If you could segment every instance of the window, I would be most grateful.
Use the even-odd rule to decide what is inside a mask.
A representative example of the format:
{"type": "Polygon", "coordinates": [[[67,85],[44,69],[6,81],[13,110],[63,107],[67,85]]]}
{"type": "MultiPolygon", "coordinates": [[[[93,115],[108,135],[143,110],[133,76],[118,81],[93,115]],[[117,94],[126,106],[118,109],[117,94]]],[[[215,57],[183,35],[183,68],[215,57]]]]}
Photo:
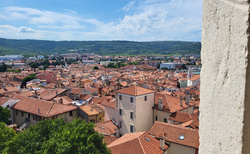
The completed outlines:
{"type": "Polygon", "coordinates": [[[33,120],[35,120],[35,115],[33,115],[33,120]]]}
{"type": "Polygon", "coordinates": [[[158,121],[158,116],[155,116],[155,120],[158,121]]]}
{"type": "Polygon", "coordinates": [[[122,115],[122,109],[119,109],[119,115],[122,115]]]}
{"type": "Polygon", "coordinates": [[[145,101],[147,101],[147,96],[145,96],[145,101]]]}
{"type": "Polygon", "coordinates": [[[119,100],[122,100],[122,95],[119,95],[119,100]]]}
{"type": "Polygon", "coordinates": [[[130,125],[130,133],[133,133],[134,131],[134,126],[132,125],[130,125]]]}
{"type": "Polygon", "coordinates": [[[133,97],[130,97],[130,102],[133,102],[133,97]]]}
{"type": "Polygon", "coordinates": [[[24,112],[22,110],[22,118],[24,116],[24,112]]]}
{"type": "Polygon", "coordinates": [[[102,120],[102,117],[99,117],[99,120],[102,120]]]}
{"type": "Polygon", "coordinates": [[[18,111],[16,109],[16,115],[18,115],[18,111]]]}
{"type": "Polygon", "coordinates": [[[7,108],[9,108],[9,105],[7,105],[7,108]]]}
{"type": "Polygon", "coordinates": [[[69,113],[69,116],[73,116],[73,112],[71,110],[69,113]]]}
{"type": "Polygon", "coordinates": [[[122,121],[120,121],[119,124],[120,128],[122,128],[122,121]]]}
{"type": "Polygon", "coordinates": [[[130,119],[134,120],[134,113],[130,111],[130,119]]]}
{"type": "Polygon", "coordinates": [[[164,122],[167,123],[167,118],[164,118],[164,122]]]}

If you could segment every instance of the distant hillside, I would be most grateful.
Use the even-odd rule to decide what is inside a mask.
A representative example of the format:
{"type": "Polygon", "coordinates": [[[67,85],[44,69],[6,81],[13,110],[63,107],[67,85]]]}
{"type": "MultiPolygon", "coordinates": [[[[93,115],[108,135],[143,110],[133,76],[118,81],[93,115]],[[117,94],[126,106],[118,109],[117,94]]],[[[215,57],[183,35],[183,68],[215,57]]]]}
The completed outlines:
{"type": "Polygon", "coordinates": [[[145,42],[123,41],[56,41],[34,40],[24,40],[6,39],[0,38],[0,55],[13,54],[22,54],[28,56],[32,56],[40,54],[64,53],[69,52],[77,52],[71,49],[78,49],[78,53],[95,53],[103,55],[111,54],[116,55],[144,55],[165,54],[181,54],[192,53],[199,54],[201,49],[201,42],[194,42],[172,41],[161,41],[145,42]]]}

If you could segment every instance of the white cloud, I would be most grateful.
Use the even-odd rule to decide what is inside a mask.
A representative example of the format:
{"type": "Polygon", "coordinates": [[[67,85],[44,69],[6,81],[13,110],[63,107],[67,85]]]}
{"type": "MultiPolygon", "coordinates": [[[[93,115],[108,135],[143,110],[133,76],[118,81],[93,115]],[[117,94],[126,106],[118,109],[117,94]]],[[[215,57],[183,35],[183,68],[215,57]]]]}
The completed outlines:
{"type": "Polygon", "coordinates": [[[23,26],[19,28],[19,32],[24,33],[34,33],[36,31],[29,27],[23,26]]]}
{"type": "Polygon", "coordinates": [[[135,5],[135,1],[130,1],[129,3],[125,5],[122,9],[124,11],[128,11],[135,5]]]}
{"type": "Polygon", "coordinates": [[[22,25],[0,25],[0,37],[13,38],[24,38],[39,39],[62,40],[128,40],[143,41],[166,40],[177,40],[196,41],[200,41],[201,35],[201,20],[202,0],[133,0],[123,7],[124,15],[119,22],[112,21],[105,23],[99,20],[92,18],[86,18],[88,15],[79,15],[76,11],[68,10],[62,10],[66,12],[57,12],[21,7],[17,7],[13,6],[4,8],[0,12],[0,20],[9,21],[13,21],[23,23],[22,25]],[[19,33],[21,32],[25,32],[27,33],[19,33]],[[32,34],[27,32],[33,32],[32,34]]]}

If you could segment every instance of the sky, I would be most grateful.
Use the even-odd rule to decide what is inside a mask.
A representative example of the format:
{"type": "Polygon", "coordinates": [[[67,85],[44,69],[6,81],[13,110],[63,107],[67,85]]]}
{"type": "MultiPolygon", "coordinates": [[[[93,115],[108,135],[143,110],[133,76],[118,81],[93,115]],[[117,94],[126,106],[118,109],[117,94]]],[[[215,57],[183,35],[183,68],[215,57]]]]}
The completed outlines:
{"type": "Polygon", "coordinates": [[[169,40],[192,41],[201,41],[202,4],[202,0],[0,0],[0,38],[17,39],[29,39],[50,40],[54,40],[58,41],[63,40],[77,40],[81,41],[94,40],[117,40],[140,41],[165,41],[169,40]]]}

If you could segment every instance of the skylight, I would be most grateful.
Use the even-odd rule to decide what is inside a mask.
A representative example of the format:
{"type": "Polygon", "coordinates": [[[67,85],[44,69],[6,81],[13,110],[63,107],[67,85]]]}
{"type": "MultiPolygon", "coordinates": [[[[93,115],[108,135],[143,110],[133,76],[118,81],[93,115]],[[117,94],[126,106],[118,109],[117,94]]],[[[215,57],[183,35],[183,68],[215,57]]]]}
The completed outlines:
{"type": "Polygon", "coordinates": [[[179,138],[180,140],[184,140],[185,136],[184,135],[180,135],[179,138]]]}
{"type": "Polygon", "coordinates": [[[145,140],[149,142],[150,140],[151,139],[145,138],[145,140]]]}

